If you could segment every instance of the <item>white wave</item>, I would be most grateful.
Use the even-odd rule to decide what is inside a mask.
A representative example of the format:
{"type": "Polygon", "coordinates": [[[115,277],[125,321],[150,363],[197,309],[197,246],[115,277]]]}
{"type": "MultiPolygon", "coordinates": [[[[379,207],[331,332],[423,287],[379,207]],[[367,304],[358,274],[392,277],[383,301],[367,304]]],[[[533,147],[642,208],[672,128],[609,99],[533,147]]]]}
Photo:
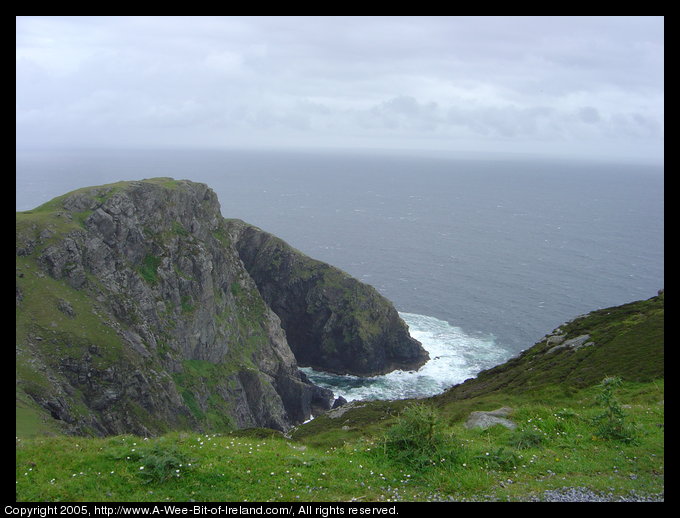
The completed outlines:
{"type": "Polygon", "coordinates": [[[342,376],[320,372],[309,368],[302,369],[314,383],[332,390],[337,397],[342,396],[348,401],[356,400],[420,398],[435,395],[474,376],[482,370],[498,365],[509,358],[511,353],[496,343],[494,335],[473,336],[445,321],[429,316],[410,313],[399,313],[403,320],[407,323],[412,337],[420,341],[430,356],[430,360],[417,371],[394,371],[386,375],[370,377],[342,376]]]}

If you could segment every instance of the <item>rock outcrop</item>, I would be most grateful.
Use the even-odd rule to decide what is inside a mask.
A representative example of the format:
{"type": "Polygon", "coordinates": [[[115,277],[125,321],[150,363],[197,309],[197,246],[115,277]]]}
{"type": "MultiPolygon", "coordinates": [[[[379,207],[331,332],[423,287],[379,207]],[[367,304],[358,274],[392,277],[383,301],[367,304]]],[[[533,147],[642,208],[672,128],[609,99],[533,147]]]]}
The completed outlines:
{"type": "Polygon", "coordinates": [[[472,411],[464,425],[468,429],[476,428],[485,429],[489,428],[493,426],[500,425],[512,430],[513,430],[517,427],[516,423],[506,418],[513,412],[513,409],[509,407],[502,407],[492,411],[472,411]]]}
{"type": "Polygon", "coordinates": [[[61,196],[33,210],[17,214],[16,257],[17,357],[17,399],[28,397],[43,409],[43,418],[58,420],[66,432],[99,435],[126,433],[153,435],[172,429],[218,429],[264,427],[284,430],[333,405],[333,393],[312,384],[297,366],[311,365],[336,372],[373,374],[399,368],[418,368],[428,356],[417,341],[413,340],[391,304],[373,290],[336,269],[304,256],[274,237],[244,223],[223,219],[215,193],[204,184],[160,178],[83,189],[61,196]]]}
{"type": "Polygon", "coordinates": [[[519,394],[557,388],[569,394],[578,389],[599,384],[604,377],[617,376],[629,381],[647,382],[664,377],[664,307],[665,297],[662,290],[657,296],[648,299],[596,310],[570,320],[543,337],[535,344],[504,363],[480,372],[474,377],[452,387],[435,398],[440,404],[483,396],[494,393],[519,394]]]}
{"type": "Polygon", "coordinates": [[[396,369],[416,370],[428,360],[428,355],[419,342],[410,336],[407,327],[391,303],[370,286],[362,283],[339,269],[308,257],[275,236],[239,220],[227,220],[227,226],[230,236],[245,266],[266,302],[279,317],[297,361],[302,365],[334,373],[367,376],[379,375],[396,369]]]}

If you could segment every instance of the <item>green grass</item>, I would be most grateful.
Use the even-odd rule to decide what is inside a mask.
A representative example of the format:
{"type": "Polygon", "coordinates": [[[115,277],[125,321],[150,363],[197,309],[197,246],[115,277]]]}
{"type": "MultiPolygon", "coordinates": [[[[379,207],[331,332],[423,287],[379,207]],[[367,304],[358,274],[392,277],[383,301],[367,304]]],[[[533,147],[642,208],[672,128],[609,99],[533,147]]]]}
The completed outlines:
{"type": "MultiPolygon", "coordinates": [[[[624,495],[632,491],[654,495],[664,492],[664,355],[663,296],[594,312],[560,327],[569,338],[588,333],[596,345],[551,353],[545,340],[518,356],[441,395],[428,399],[426,409],[414,410],[410,401],[364,402],[335,419],[325,414],[290,432],[290,439],[268,429],[233,431],[226,400],[217,395],[232,388],[228,379],[243,369],[255,369],[252,357],[266,339],[266,331],[256,324],[263,322],[266,306],[258,292],[235,280],[229,288],[236,310],[217,315],[235,340],[221,365],[198,360],[185,361],[173,377],[190,411],[203,428],[222,433],[174,432],[155,438],[124,436],[97,438],[63,436],[60,423],[32,400],[55,388],[47,372],[64,360],[88,358],[91,367],[102,372],[130,354],[115,331],[106,324],[88,293],[43,273],[37,261],[43,249],[69,232],[81,232],[89,211],[65,214],[61,197],[31,211],[17,213],[17,254],[16,369],[16,496],[19,501],[261,501],[527,500],[540,497],[544,490],[581,485],[596,491],[624,495]],[[471,411],[492,409],[510,405],[518,430],[495,427],[485,431],[468,430],[463,423],[471,411]],[[625,380],[604,398],[597,384],[607,375],[625,380]]],[[[160,258],[147,254],[138,271],[147,283],[157,283],[160,258]]],[[[123,182],[91,192],[99,204],[127,185],[123,182]]],[[[325,280],[325,287],[349,297],[339,273],[325,280]]],[[[83,393],[70,394],[72,412],[87,414],[83,393]]],[[[191,297],[183,296],[179,308],[187,318],[198,309],[191,297]]],[[[180,184],[168,178],[145,180],[172,189],[180,184]]],[[[169,234],[187,238],[185,228],[175,221],[169,234]]],[[[307,275],[322,275],[319,265],[304,263],[307,275]]],[[[125,410],[144,418],[144,410],[134,401],[125,410]]],[[[230,242],[224,226],[214,237],[230,242]]],[[[167,430],[160,422],[150,429],[167,430]]]]}
{"type": "MultiPolygon", "coordinates": [[[[499,426],[483,431],[465,429],[462,419],[450,419],[455,412],[437,410],[438,416],[424,416],[436,420],[436,446],[430,458],[413,463],[390,451],[389,441],[398,435],[406,402],[397,411],[385,402],[377,402],[373,417],[383,416],[378,425],[357,434],[341,428],[343,422],[357,422],[367,415],[369,405],[346,412],[340,419],[309,424],[315,433],[302,433],[307,425],[300,428],[292,440],[270,430],[248,430],[223,434],[173,433],[157,438],[122,436],[103,438],[48,436],[17,438],[16,463],[16,494],[19,501],[342,501],[515,500],[524,501],[540,497],[544,490],[581,485],[598,492],[626,495],[631,491],[652,496],[664,492],[664,395],[663,380],[645,383],[624,383],[617,395],[628,421],[635,424],[640,434],[633,443],[597,438],[593,419],[601,412],[597,386],[582,390],[556,404],[543,404],[519,397],[512,401],[515,411],[511,417],[519,426],[515,432],[499,426]]],[[[500,406],[501,401],[487,401],[487,407],[500,406]]],[[[429,428],[420,431],[427,437],[429,428]]]]}
{"type": "Polygon", "coordinates": [[[157,270],[161,262],[160,258],[150,254],[147,254],[144,258],[141,264],[138,269],[138,271],[144,280],[150,284],[154,285],[158,282],[158,277],[157,270]]]}

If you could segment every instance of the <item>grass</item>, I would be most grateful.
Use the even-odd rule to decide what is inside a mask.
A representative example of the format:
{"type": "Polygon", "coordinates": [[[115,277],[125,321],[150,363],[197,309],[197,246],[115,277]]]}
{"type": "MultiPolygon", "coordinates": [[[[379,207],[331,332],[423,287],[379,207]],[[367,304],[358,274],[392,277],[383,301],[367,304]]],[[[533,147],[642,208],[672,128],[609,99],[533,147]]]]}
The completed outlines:
{"type": "MultiPolygon", "coordinates": [[[[581,485],[598,492],[626,495],[631,492],[654,495],[664,492],[664,432],[663,381],[644,383],[624,382],[617,394],[628,421],[635,424],[640,434],[634,443],[597,437],[594,417],[602,412],[597,386],[582,390],[557,404],[543,404],[520,398],[515,399],[512,419],[519,425],[515,432],[498,426],[483,431],[464,428],[462,419],[451,420],[439,409],[409,416],[408,404],[399,412],[390,411],[369,433],[341,435],[341,427],[335,434],[317,424],[315,433],[297,433],[292,440],[269,430],[248,430],[223,434],[207,434],[174,432],[157,438],[126,436],[99,438],[44,436],[17,439],[16,462],[16,493],[18,501],[208,501],[344,501],[515,500],[524,501],[540,497],[544,490],[581,485]],[[436,445],[428,459],[420,456],[415,463],[391,452],[388,446],[404,429],[416,430],[418,420],[434,424],[417,431],[436,445]]],[[[352,413],[366,412],[366,407],[348,411],[339,421],[353,421],[352,413]]],[[[384,413],[388,406],[382,402],[378,406],[384,413]]]]}
{"type": "Polygon", "coordinates": [[[138,270],[143,279],[150,284],[155,285],[158,280],[157,270],[161,262],[160,258],[150,254],[147,254],[144,258],[138,270]]]}
{"type": "MultiPolygon", "coordinates": [[[[255,429],[229,433],[234,424],[224,416],[230,414],[221,393],[232,389],[228,379],[240,369],[254,368],[252,356],[267,339],[262,323],[266,306],[256,289],[234,280],[229,289],[236,309],[217,315],[229,336],[239,339],[229,347],[227,360],[219,365],[197,360],[185,361],[173,377],[189,409],[204,428],[224,433],[172,432],[153,438],[122,436],[103,438],[61,436],[61,426],[33,401],[53,389],[54,379],[46,374],[50,367],[60,377],[59,361],[87,359],[89,369],[104,371],[130,354],[86,292],[42,273],[37,260],[43,249],[69,232],[80,232],[89,211],[66,215],[61,197],[33,210],[17,214],[17,313],[16,496],[19,501],[321,501],[529,500],[540,497],[544,490],[581,485],[596,491],[624,495],[631,491],[654,495],[664,492],[663,296],[591,313],[564,325],[561,330],[570,338],[589,333],[596,346],[550,352],[547,340],[441,395],[427,400],[427,407],[414,407],[410,401],[366,402],[348,410],[340,419],[324,415],[290,432],[290,439],[270,430],[255,429]],[[501,406],[512,406],[517,429],[468,430],[463,423],[472,410],[492,410],[501,406]],[[604,376],[625,381],[598,385],[604,376]]],[[[160,257],[148,254],[137,269],[151,287],[159,282],[160,257]]],[[[325,287],[349,298],[341,274],[325,278],[325,287]]],[[[86,415],[85,393],[70,394],[72,411],[86,415]]],[[[99,203],[126,186],[123,182],[92,193],[99,203]]],[[[178,313],[190,318],[198,303],[184,295],[178,313]]],[[[124,410],[143,420],[145,411],[134,401],[124,410]]],[[[176,221],[169,232],[174,237],[187,237],[187,231],[176,221]]],[[[173,189],[180,184],[166,178],[146,180],[173,189]]],[[[230,242],[224,226],[214,237],[230,242]]],[[[321,275],[320,267],[310,263],[308,274],[321,275]]]]}

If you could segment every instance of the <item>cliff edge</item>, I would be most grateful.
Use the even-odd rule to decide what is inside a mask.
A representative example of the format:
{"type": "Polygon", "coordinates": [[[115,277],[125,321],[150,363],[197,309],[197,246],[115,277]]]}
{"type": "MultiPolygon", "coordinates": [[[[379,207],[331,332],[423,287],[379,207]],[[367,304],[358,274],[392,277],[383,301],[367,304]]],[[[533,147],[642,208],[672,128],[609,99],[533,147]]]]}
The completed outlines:
{"type": "Polygon", "coordinates": [[[416,370],[430,358],[419,342],[409,335],[408,328],[391,303],[369,285],[362,283],[339,269],[308,257],[277,237],[243,221],[227,219],[227,229],[245,266],[266,302],[279,317],[297,361],[302,365],[333,373],[369,376],[384,374],[396,369],[416,370]]]}
{"type": "MultiPolygon", "coordinates": [[[[167,178],[157,178],[81,189],[59,197],[37,208],[16,214],[16,350],[17,416],[53,423],[67,433],[102,435],[128,433],[153,436],[174,429],[214,430],[253,427],[286,430],[333,404],[333,393],[312,384],[298,368],[298,363],[316,365],[311,347],[292,351],[285,333],[299,334],[308,321],[293,326],[290,313],[279,309],[302,291],[287,292],[288,284],[256,283],[257,270],[247,270],[256,246],[255,232],[222,217],[216,194],[204,184],[167,178]]],[[[370,334],[384,336],[385,349],[368,362],[358,362],[363,372],[382,372],[404,365],[416,367],[420,361],[403,360],[399,343],[389,341],[394,310],[386,300],[367,306],[347,298],[308,296],[315,310],[341,322],[352,312],[370,317],[344,334],[346,339],[370,334]],[[385,319],[372,318],[382,311],[385,319]],[[340,298],[343,304],[329,305],[340,298]]],[[[312,278],[316,274],[303,271],[308,259],[295,258],[297,276],[312,278]]],[[[343,276],[343,282],[358,293],[367,289],[343,276]]],[[[334,335],[333,346],[339,350],[352,347],[334,335]]],[[[261,248],[256,263],[266,271],[261,248]]],[[[314,267],[323,270],[332,268],[314,261],[314,267]]],[[[326,329],[333,334],[337,328],[327,322],[326,329]]]]}

